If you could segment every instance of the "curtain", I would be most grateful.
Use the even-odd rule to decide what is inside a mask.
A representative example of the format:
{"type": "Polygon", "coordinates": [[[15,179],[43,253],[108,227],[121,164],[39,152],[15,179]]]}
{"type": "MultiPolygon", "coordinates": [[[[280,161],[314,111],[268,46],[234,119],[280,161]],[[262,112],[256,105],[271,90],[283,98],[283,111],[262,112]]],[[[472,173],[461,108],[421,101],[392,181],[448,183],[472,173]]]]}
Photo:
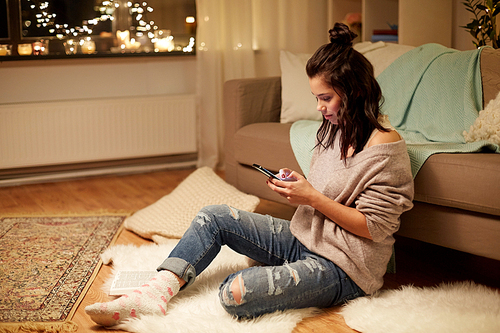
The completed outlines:
{"type": "Polygon", "coordinates": [[[252,46],[251,14],[252,2],[237,0],[197,0],[197,80],[199,151],[198,166],[207,166],[214,168],[222,165],[223,159],[223,136],[222,91],[224,81],[236,78],[248,78],[256,76],[252,46]]]}
{"type": "Polygon", "coordinates": [[[297,53],[312,53],[321,45],[327,42],[330,19],[328,13],[332,0],[197,0],[197,75],[198,117],[197,122],[199,137],[198,167],[207,166],[212,168],[223,167],[224,158],[223,143],[224,123],[222,105],[223,82],[231,79],[259,77],[280,75],[279,58],[279,50],[286,50],[297,53]]]}

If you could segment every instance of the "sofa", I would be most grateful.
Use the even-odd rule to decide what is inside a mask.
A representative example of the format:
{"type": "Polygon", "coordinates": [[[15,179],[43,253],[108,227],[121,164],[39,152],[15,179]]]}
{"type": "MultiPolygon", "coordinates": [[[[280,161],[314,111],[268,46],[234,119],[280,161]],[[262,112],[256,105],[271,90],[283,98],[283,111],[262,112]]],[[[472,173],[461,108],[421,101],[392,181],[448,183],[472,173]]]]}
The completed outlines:
{"type": "MultiPolygon", "coordinates": [[[[414,179],[415,187],[414,208],[402,215],[400,228],[397,234],[403,236],[477,255],[500,260],[500,154],[488,152],[476,152],[474,153],[445,153],[432,155],[424,163],[414,179]]],[[[263,78],[239,79],[224,82],[223,101],[225,128],[224,146],[225,156],[225,177],[227,182],[242,191],[269,200],[289,205],[288,201],[276,194],[267,187],[264,176],[250,166],[255,162],[275,172],[284,167],[303,172],[294,154],[290,141],[290,129],[293,123],[280,121],[282,109],[282,83],[290,84],[281,77],[265,77],[263,78]]],[[[483,107],[491,100],[495,98],[500,90],[500,50],[484,49],[480,54],[481,77],[483,88],[483,107]]]]}

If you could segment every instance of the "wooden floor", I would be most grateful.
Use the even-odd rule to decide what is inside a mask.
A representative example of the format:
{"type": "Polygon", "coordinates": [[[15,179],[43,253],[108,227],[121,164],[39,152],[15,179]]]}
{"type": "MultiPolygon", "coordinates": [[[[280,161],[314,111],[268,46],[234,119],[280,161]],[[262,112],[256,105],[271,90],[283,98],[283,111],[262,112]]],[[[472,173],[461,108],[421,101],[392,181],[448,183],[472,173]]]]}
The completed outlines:
{"type": "MultiPolygon", "coordinates": [[[[107,212],[133,212],[154,202],[170,192],[194,170],[184,169],[132,175],[91,178],[53,183],[28,185],[0,188],[0,215],[11,214],[44,214],[83,213],[109,211],[107,212]]],[[[397,288],[402,285],[412,284],[418,286],[434,286],[444,282],[471,280],[492,287],[500,289],[500,261],[483,258],[400,237],[396,241],[397,274],[386,274],[384,288],[397,288]]],[[[83,310],[85,306],[97,302],[107,300],[107,296],[100,290],[101,286],[110,274],[111,268],[103,266],[72,320],[80,326],[78,332],[107,332],[108,330],[95,326],[83,310]]],[[[316,317],[305,319],[294,329],[295,333],[316,332],[356,332],[347,327],[341,316],[337,314],[338,308],[331,308],[316,317]]],[[[290,218],[294,209],[284,205],[262,200],[256,211],[284,218],[290,218]]],[[[124,230],[117,240],[117,244],[146,244],[150,242],[128,231],[124,230]]]]}

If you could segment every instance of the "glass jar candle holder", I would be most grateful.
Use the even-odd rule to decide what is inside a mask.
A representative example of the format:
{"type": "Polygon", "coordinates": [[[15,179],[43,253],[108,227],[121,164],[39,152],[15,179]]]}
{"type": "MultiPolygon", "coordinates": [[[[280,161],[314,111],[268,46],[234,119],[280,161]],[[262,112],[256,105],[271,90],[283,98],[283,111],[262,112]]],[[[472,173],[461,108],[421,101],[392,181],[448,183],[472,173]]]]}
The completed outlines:
{"type": "Polygon", "coordinates": [[[32,54],[32,44],[30,43],[24,43],[22,44],[18,44],[17,50],[19,55],[22,56],[27,56],[32,54]]]}
{"type": "Polygon", "coordinates": [[[11,55],[12,45],[6,44],[1,44],[0,47],[0,56],[9,56],[11,55]]]}
{"type": "Polygon", "coordinates": [[[117,38],[116,38],[118,46],[119,47],[122,49],[126,48],[127,46],[130,42],[130,31],[128,30],[123,31],[119,30],[117,30],[116,35],[117,38]]]}
{"type": "Polygon", "coordinates": [[[71,39],[70,39],[68,40],[67,40],[63,43],[65,50],[66,55],[73,55],[77,53],[78,48],[78,44],[75,40],[71,39]]]}
{"type": "Polygon", "coordinates": [[[154,51],[157,52],[170,52],[174,49],[175,45],[174,44],[173,37],[170,30],[158,30],[156,31],[155,32],[155,36],[154,51]]]}
{"type": "Polygon", "coordinates": [[[38,41],[33,43],[32,46],[32,54],[37,56],[42,55],[47,55],[48,53],[48,43],[42,40],[43,41],[38,41]]]}
{"type": "Polygon", "coordinates": [[[83,40],[83,42],[81,44],[81,52],[84,54],[94,54],[96,50],[96,46],[94,41],[89,38],[90,39],[83,40]]]}

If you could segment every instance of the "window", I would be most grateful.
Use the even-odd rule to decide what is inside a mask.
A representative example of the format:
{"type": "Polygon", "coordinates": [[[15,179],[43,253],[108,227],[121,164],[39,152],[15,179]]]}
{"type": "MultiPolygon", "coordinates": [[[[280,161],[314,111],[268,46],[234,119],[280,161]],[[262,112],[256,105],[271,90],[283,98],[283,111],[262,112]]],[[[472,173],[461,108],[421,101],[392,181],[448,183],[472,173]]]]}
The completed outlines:
{"type": "Polygon", "coordinates": [[[9,24],[8,15],[8,10],[7,1],[4,1],[0,2],[0,41],[4,39],[8,39],[9,37],[9,33],[8,28],[9,24]]]}
{"type": "Polygon", "coordinates": [[[195,0],[77,0],[0,0],[0,56],[2,48],[8,50],[5,58],[0,58],[0,61],[11,58],[15,60],[24,59],[56,58],[106,56],[166,55],[192,55],[195,51],[194,42],[196,26],[196,9],[195,0]]]}

